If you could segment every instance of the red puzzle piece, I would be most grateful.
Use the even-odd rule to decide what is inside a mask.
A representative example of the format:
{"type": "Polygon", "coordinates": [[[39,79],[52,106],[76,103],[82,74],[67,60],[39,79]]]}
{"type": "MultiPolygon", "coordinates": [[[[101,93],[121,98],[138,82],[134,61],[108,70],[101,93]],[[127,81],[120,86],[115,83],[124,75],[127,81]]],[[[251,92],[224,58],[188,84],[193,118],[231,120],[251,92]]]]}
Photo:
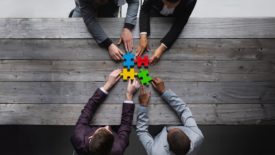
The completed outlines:
{"type": "Polygon", "coordinates": [[[137,57],[134,61],[137,65],[139,68],[143,66],[146,67],[150,66],[149,65],[149,59],[147,55],[142,58],[141,56],[137,56],[137,57]]]}

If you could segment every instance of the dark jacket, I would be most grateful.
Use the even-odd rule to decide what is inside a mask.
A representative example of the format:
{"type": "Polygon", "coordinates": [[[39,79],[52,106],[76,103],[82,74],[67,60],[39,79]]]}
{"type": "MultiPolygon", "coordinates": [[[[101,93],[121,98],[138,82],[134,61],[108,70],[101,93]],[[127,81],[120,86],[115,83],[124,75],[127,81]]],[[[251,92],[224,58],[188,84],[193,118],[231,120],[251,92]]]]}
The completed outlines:
{"type": "MultiPolygon", "coordinates": [[[[173,24],[169,31],[161,41],[161,43],[165,44],[169,49],[178,37],[186,24],[195,6],[196,2],[196,0],[181,0],[180,4],[176,7],[172,15],[171,15],[167,17],[175,17],[173,24]]],[[[164,4],[162,0],[144,0],[142,7],[141,5],[140,18],[139,24],[140,28],[140,32],[147,32],[147,35],[150,35],[150,17],[155,16],[163,16],[159,14],[162,9],[164,4]]]]}
{"type": "MultiPolygon", "coordinates": [[[[107,95],[99,89],[97,89],[93,96],[89,99],[88,103],[85,105],[77,122],[73,132],[73,136],[71,138],[71,142],[74,148],[78,155],[86,155],[88,152],[88,144],[89,142],[88,137],[90,137],[98,128],[103,126],[98,126],[90,125],[90,122],[94,116],[96,112],[96,111],[102,102],[103,102],[107,95]]],[[[113,130],[114,137],[114,141],[112,149],[110,155],[123,155],[123,154],[129,143],[129,136],[131,131],[131,127],[132,123],[134,110],[135,106],[134,104],[123,103],[122,116],[121,121],[121,125],[119,126],[111,126],[113,130]]]]}

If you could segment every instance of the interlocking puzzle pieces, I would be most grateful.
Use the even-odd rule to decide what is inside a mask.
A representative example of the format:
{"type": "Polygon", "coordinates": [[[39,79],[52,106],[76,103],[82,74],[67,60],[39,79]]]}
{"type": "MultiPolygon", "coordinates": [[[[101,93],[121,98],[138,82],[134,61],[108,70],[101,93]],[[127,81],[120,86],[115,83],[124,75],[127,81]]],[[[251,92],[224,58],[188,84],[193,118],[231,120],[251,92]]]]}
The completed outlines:
{"type": "Polygon", "coordinates": [[[126,67],[128,69],[133,68],[135,64],[134,61],[134,59],[135,55],[130,52],[127,52],[127,53],[123,55],[124,62],[123,63],[123,67],[126,67]]]}
{"type": "Polygon", "coordinates": [[[149,59],[147,55],[142,58],[141,56],[137,56],[135,60],[134,61],[140,69],[142,66],[147,67],[149,66],[149,59]]]}
{"type": "Polygon", "coordinates": [[[142,85],[149,85],[152,80],[152,78],[153,77],[149,76],[149,71],[146,69],[140,69],[139,73],[138,74],[138,78],[139,78],[142,85]]]}
{"type": "Polygon", "coordinates": [[[134,80],[134,79],[137,74],[134,69],[135,68],[131,68],[128,70],[127,68],[123,68],[123,69],[120,75],[121,75],[123,80],[129,80],[127,79],[133,80],[134,80]]]}

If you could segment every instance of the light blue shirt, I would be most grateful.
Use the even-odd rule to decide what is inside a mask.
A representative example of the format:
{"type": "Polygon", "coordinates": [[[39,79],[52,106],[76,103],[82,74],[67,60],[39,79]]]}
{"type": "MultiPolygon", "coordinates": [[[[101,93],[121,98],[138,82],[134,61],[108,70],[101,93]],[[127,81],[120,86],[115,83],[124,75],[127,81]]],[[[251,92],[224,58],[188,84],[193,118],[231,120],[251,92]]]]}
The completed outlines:
{"type": "Polygon", "coordinates": [[[182,126],[165,126],[159,134],[153,138],[149,132],[148,133],[149,120],[148,115],[148,111],[147,107],[141,106],[138,107],[137,124],[137,129],[136,129],[138,137],[145,149],[148,155],[174,155],[174,153],[169,150],[169,145],[167,140],[167,136],[169,128],[178,128],[182,130],[189,138],[191,142],[189,151],[188,151],[187,155],[191,155],[196,154],[199,148],[202,143],[204,138],[202,133],[200,129],[198,127],[194,118],[193,118],[191,110],[187,107],[186,103],[178,97],[175,93],[170,90],[168,90],[163,93],[162,98],[171,106],[173,110],[175,110],[181,121],[182,122],[182,126]]]}

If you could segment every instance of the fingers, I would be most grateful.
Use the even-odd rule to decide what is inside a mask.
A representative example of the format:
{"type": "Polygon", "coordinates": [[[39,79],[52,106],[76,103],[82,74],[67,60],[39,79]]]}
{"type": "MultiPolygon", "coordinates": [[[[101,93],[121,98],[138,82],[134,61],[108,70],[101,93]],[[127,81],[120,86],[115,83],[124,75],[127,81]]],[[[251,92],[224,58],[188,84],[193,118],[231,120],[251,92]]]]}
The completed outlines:
{"type": "Polygon", "coordinates": [[[130,86],[132,82],[131,81],[129,78],[128,83],[129,87],[130,86]]]}
{"type": "Polygon", "coordinates": [[[122,38],[120,38],[117,43],[117,45],[120,45],[122,41],[122,38]]]}
{"type": "Polygon", "coordinates": [[[120,57],[116,54],[113,55],[114,60],[119,61],[120,59],[120,57]]]}
{"type": "Polygon", "coordinates": [[[156,64],[159,58],[155,56],[153,56],[149,59],[149,63],[153,65],[156,64]]]}
{"type": "Polygon", "coordinates": [[[123,58],[121,53],[123,52],[119,49],[118,50],[116,54],[116,58],[117,56],[118,60],[122,60],[123,58]]]}
{"type": "Polygon", "coordinates": [[[126,51],[129,51],[128,45],[126,41],[124,41],[124,46],[126,51]]]}
{"type": "Polygon", "coordinates": [[[145,93],[144,86],[141,86],[140,91],[140,95],[146,94],[145,93]]]}
{"type": "Polygon", "coordinates": [[[137,90],[140,86],[140,85],[139,81],[135,78],[134,80],[134,84],[137,90]]]}
{"type": "Polygon", "coordinates": [[[133,39],[131,39],[129,43],[129,48],[132,52],[133,48],[133,39]]]}
{"type": "Polygon", "coordinates": [[[121,69],[117,69],[116,72],[116,82],[120,80],[121,78],[120,73],[123,71],[121,69]]]}
{"type": "Polygon", "coordinates": [[[141,52],[141,47],[139,46],[138,45],[135,56],[139,56],[140,50],[141,52]]]}
{"type": "Polygon", "coordinates": [[[156,87],[156,83],[153,79],[152,84],[155,89],[156,87]]]}
{"type": "Polygon", "coordinates": [[[125,53],[123,51],[119,50],[120,55],[123,56],[125,53]]]}

